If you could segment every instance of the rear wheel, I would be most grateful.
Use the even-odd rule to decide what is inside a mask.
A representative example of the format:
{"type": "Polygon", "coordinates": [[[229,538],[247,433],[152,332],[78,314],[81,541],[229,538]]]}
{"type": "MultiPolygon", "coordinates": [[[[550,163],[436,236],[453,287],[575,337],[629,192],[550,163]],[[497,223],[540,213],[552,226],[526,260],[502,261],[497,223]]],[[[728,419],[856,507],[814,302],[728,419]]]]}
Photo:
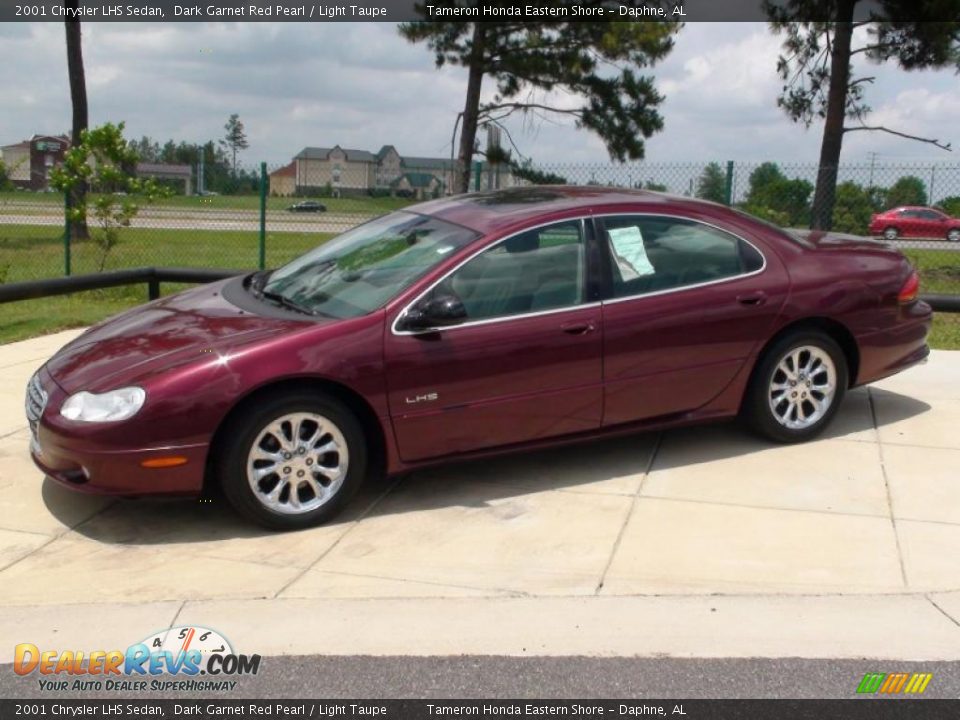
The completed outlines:
{"type": "Polygon", "coordinates": [[[946,235],[946,239],[951,242],[960,242],[960,228],[955,228],[948,231],[946,235]]]}
{"type": "Polygon", "coordinates": [[[887,227],[883,233],[883,237],[887,240],[892,241],[897,239],[899,235],[898,229],[894,227],[887,227]]]}
{"type": "Polygon", "coordinates": [[[805,441],[818,435],[831,421],[844,395],[848,382],[848,369],[843,351],[831,337],[818,331],[798,331],[782,338],[769,348],[762,358],[753,376],[744,407],[745,419],[754,431],[770,439],[788,443],[805,441]]]}
{"type": "Polygon", "coordinates": [[[349,408],[333,398],[305,393],[284,393],[250,409],[225,428],[225,439],[217,459],[217,473],[225,495],[238,512],[247,518],[270,529],[289,530],[314,526],[331,518],[342,510],[364,479],[367,465],[365,437],[361,426],[349,408]]]}

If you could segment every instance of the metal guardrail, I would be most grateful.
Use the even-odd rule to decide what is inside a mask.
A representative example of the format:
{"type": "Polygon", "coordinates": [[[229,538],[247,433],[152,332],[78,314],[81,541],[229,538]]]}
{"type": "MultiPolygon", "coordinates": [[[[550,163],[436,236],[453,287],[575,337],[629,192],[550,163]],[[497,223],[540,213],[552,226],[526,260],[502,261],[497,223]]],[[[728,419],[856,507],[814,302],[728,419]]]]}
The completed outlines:
{"type": "Polygon", "coordinates": [[[960,296],[941,294],[927,294],[925,295],[920,295],[920,299],[926,302],[937,312],[955,313],[960,312],[960,296]]]}
{"type": "MultiPolygon", "coordinates": [[[[242,274],[247,271],[222,269],[142,267],[101,273],[23,282],[0,285],[0,304],[4,303],[72,293],[81,291],[144,283],[148,285],[148,297],[151,301],[160,297],[160,283],[167,282],[203,284],[242,274]]],[[[960,296],[940,294],[924,294],[919,298],[930,304],[934,311],[953,313],[960,312],[960,296]]]]}
{"type": "Polygon", "coordinates": [[[169,268],[141,267],[93,274],[29,281],[0,285],[0,303],[12,302],[73,293],[82,291],[145,283],[148,288],[148,297],[151,301],[160,297],[160,286],[162,282],[190,283],[202,284],[242,274],[241,270],[186,268],[169,268]]]}

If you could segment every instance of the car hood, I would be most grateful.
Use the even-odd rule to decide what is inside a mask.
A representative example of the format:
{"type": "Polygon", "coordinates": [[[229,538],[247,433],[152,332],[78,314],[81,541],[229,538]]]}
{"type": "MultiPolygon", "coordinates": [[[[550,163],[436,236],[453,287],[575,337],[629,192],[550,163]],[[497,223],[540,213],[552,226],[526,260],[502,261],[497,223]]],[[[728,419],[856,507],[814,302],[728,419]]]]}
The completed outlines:
{"type": "Polygon", "coordinates": [[[135,382],[139,378],[186,361],[209,358],[209,354],[249,343],[259,339],[311,327],[316,323],[305,320],[258,316],[235,306],[222,297],[221,290],[228,280],[193,289],[141,306],[94,326],[56,353],[45,366],[53,378],[67,394],[82,390],[101,392],[135,382]]]}

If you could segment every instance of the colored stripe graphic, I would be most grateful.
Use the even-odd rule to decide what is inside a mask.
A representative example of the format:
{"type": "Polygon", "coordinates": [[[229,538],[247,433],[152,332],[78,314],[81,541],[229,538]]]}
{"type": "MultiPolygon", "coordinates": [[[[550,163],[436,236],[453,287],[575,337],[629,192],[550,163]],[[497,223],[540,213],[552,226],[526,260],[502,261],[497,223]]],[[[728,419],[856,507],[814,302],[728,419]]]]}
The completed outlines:
{"type": "Polygon", "coordinates": [[[855,691],[859,694],[897,694],[901,693],[910,694],[923,694],[933,677],[932,673],[910,673],[900,672],[898,673],[866,673],[855,691]]]}

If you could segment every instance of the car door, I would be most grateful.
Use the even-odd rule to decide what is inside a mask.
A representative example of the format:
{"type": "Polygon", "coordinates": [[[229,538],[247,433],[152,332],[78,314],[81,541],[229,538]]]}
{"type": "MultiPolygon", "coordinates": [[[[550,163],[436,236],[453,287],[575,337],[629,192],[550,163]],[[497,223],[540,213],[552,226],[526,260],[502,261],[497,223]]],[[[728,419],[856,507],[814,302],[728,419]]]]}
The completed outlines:
{"type": "Polygon", "coordinates": [[[902,237],[912,238],[923,237],[923,229],[924,223],[920,216],[919,210],[908,209],[902,211],[900,215],[900,222],[902,226],[901,233],[902,237]]]}
{"type": "Polygon", "coordinates": [[[396,318],[386,336],[385,353],[390,410],[401,459],[411,461],[548,438],[599,428],[602,416],[601,316],[599,302],[589,300],[594,285],[588,281],[588,224],[581,218],[530,229],[504,239],[476,254],[424,293],[396,318]],[[423,332],[403,329],[409,313],[438,298],[462,304],[466,317],[455,325],[423,332]]]}
{"type": "Polygon", "coordinates": [[[919,237],[930,238],[944,238],[946,231],[946,217],[938,212],[933,210],[918,210],[920,226],[919,237]]]}
{"type": "Polygon", "coordinates": [[[599,240],[609,256],[609,286],[603,303],[605,403],[604,426],[632,422],[694,410],[710,402],[729,384],[759,342],[766,337],[785,300],[788,285],[785,269],[772,252],[764,256],[755,245],[723,229],[687,218],[637,214],[599,217],[599,240]]]}

